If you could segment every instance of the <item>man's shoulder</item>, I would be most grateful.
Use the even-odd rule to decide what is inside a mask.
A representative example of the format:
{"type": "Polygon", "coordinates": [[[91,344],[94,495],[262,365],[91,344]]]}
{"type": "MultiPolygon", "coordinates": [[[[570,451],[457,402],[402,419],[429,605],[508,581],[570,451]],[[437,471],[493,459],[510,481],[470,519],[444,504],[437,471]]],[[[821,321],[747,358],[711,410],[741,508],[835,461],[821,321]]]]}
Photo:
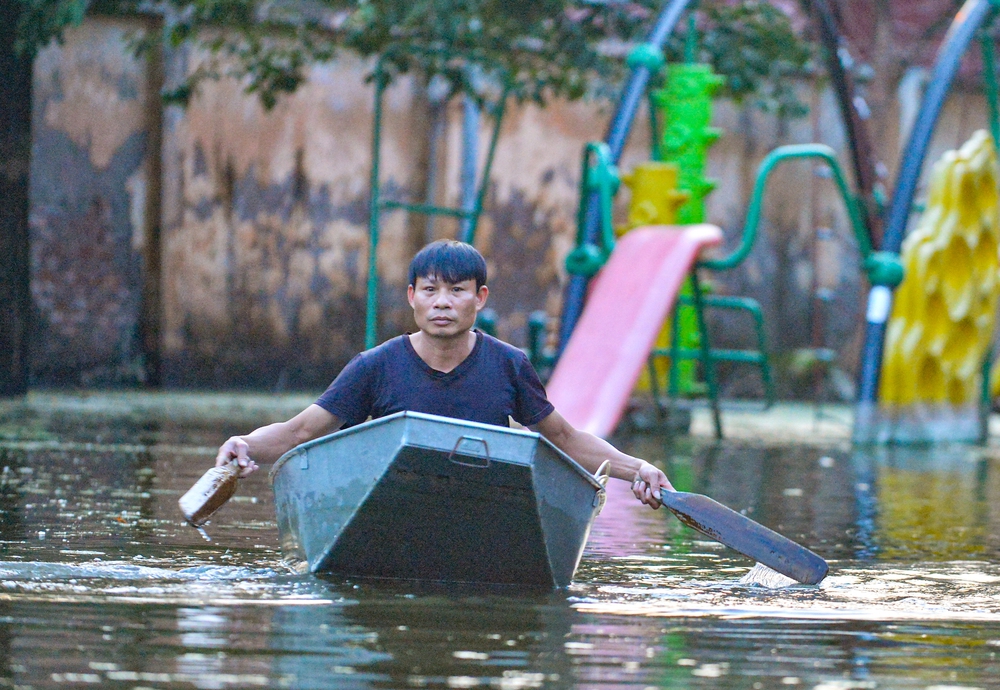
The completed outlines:
{"type": "Polygon", "coordinates": [[[379,371],[388,364],[399,361],[405,354],[407,345],[405,340],[406,336],[402,335],[393,338],[357,354],[352,363],[361,370],[370,373],[379,371]]]}
{"type": "Polygon", "coordinates": [[[393,357],[398,356],[399,352],[404,351],[408,345],[406,343],[407,335],[399,335],[369,349],[362,352],[358,355],[368,361],[375,361],[389,357],[393,357]]]}
{"type": "Polygon", "coordinates": [[[523,361],[527,361],[527,357],[523,350],[502,340],[480,331],[482,339],[482,346],[484,351],[488,352],[493,356],[498,356],[519,363],[523,361]]]}

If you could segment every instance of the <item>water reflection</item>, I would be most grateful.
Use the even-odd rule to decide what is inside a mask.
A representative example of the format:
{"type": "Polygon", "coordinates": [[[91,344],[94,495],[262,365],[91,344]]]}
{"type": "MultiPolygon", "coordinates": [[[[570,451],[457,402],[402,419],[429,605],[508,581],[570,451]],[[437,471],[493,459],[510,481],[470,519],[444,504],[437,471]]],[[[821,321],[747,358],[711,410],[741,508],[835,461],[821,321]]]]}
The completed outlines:
{"type": "Polygon", "coordinates": [[[853,457],[861,490],[872,497],[864,504],[868,528],[873,532],[871,548],[878,550],[880,560],[925,559],[936,561],[995,558],[1000,547],[1000,517],[994,507],[1000,497],[1000,483],[995,462],[977,448],[968,446],[898,447],[868,447],[857,451],[853,457]]]}
{"type": "Polygon", "coordinates": [[[193,608],[183,606],[177,609],[178,620],[177,624],[180,635],[180,643],[187,651],[177,656],[176,665],[178,674],[196,678],[195,687],[217,690],[226,686],[219,679],[225,668],[225,655],[217,654],[220,650],[226,650],[231,622],[226,608],[215,606],[193,608]]]}
{"type": "Polygon", "coordinates": [[[220,432],[210,422],[23,420],[24,436],[0,442],[0,685],[237,688],[537,687],[852,688],[1000,687],[1000,568],[996,562],[998,475],[990,452],[967,447],[910,449],[730,442],[716,445],[646,436],[618,439],[625,450],[663,464],[678,488],[707,494],[802,543],[831,561],[831,574],[821,585],[769,588],[741,583],[753,563],[684,527],[666,511],[650,511],[635,503],[623,483],[613,483],[605,512],[596,522],[574,585],[562,592],[475,589],[355,580],[327,580],[295,574],[284,566],[277,544],[272,497],[263,472],[249,479],[208,528],[215,540],[208,544],[182,522],[175,502],[210,463],[220,432]]]}

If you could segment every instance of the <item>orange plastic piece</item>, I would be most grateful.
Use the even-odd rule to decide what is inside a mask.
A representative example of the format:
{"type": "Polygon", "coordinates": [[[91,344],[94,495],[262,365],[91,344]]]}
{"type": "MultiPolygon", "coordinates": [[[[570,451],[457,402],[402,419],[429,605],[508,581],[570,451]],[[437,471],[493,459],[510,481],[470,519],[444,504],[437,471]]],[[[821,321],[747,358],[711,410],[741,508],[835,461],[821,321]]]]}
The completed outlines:
{"type": "Polygon", "coordinates": [[[663,324],[675,302],[683,280],[703,249],[721,243],[722,231],[714,225],[700,224],[688,226],[648,226],[631,231],[619,240],[608,262],[594,279],[582,314],[547,384],[548,398],[567,421],[575,427],[602,437],[609,435],[617,424],[663,324]]]}

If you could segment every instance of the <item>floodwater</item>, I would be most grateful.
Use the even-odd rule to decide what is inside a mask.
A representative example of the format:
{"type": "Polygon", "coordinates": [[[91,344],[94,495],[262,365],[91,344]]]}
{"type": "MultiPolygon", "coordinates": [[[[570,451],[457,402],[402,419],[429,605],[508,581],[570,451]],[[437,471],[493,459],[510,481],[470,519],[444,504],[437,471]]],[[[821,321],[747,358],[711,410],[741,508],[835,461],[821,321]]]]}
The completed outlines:
{"type": "Polygon", "coordinates": [[[614,482],[608,505],[595,526],[573,585],[566,591],[542,592],[313,577],[294,573],[281,561],[266,470],[251,477],[208,528],[212,543],[182,523],[175,501],[212,462],[215,448],[228,434],[249,428],[194,414],[182,419],[55,412],[48,414],[7,407],[0,416],[0,688],[108,687],[113,688],[806,688],[818,690],[1000,688],[1000,452],[967,447],[856,449],[841,441],[807,444],[755,439],[715,444],[646,434],[617,439],[622,448],[662,464],[679,488],[705,493],[811,548],[830,561],[830,575],[818,586],[755,584],[747,575],[754,563],[684,527],[666,511],[651,511],[631,501],[625,484],[614,482]]]}

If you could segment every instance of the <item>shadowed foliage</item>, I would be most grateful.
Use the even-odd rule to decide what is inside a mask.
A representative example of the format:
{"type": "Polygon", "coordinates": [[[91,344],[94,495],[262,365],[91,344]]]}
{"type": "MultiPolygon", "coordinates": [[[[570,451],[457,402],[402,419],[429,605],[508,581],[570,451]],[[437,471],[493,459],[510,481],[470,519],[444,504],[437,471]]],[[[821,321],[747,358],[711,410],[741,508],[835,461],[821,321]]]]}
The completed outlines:
{"type": "MultiPolygon", "coordinates": [[[[282,93],[293,92],[305,79],[308,66],[332,60],[340,49],[380,57],[388,75],[417,72],[447,95],[462,92],[481,100],[497,84],[504,83],[518,100],[544,103],[549,97],[579,98],[590,93],[611,93],[624,74],[624,54],[645,36],[663,3],[653,0],[313,0],[305,1],[241,0],[167,0],[155,5],[139,0],[19,0],[25,8],[19,28],[19,47],[30,52],[61,36],[65,27],[80,23],[88,13],[116,16],[160,15],[163,30],[136,37],[136,49],[187,44],[203,48],[204,60],[165,98],[182,104],[193,96],[200,81],[227,75],[244,80],[247,92],[258,94],[265,108],[273,106],[282,93]]],[[[801,114],[805,108],[794,96],[788,77],[804,72],[812,51],[793,31],[788,16],[766,2],[705,2],[697,13],[697,28],[703,39],[695,59],[710,61],[727,80],[727,95],[740,99],[756,93],[756,104],[788,114],[801,114]]],[[[667,47],[667,60],[684,59],[684,37],[674,37],[667,47]]]]}

